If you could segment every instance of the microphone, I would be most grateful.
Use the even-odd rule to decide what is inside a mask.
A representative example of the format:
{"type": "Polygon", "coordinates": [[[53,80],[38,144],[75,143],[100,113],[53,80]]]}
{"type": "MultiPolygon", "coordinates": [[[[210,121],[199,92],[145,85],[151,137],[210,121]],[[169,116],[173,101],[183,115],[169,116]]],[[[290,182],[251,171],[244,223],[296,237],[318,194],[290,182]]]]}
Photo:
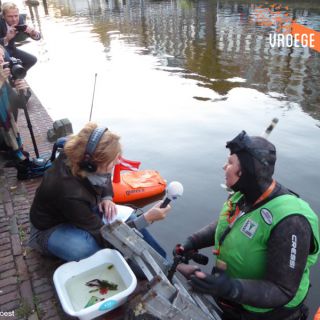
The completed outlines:
{"type": "Polygon", "coordinates": [[[171,201],[176,199],[181,196],[182,196],[183,192],[183,187],[181,183],[177,181],[173,181],[168,185],[167,190],[167,194],[165,199],[160,206],[160,208],[165,208],[171,201]]]}

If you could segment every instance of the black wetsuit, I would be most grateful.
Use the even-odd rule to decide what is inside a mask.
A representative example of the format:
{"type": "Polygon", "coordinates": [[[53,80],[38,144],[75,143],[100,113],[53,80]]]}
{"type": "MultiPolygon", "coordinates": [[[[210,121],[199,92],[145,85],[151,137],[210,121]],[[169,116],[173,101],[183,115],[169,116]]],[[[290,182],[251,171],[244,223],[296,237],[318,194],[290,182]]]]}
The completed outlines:
{"type": "MultiPolygon", "coordinates": [[[[250,319],[250,315],[245,316],[241,315],[243,310],[240,304],[246,304],[260,308],[276,308],[275,312],[282,306],[286,304],[294,297],[299,286],[306,263],[309,252],[313,250],[312,234],[311,227],[307,219],[301,215],[290,215],[281,221],[273,230],[268,241],[267,260],[266,274],[264,280],[259,280],[239,279],[243,289],[241,297],[231,304],[239,317],[233,316],[234,317],[227,316],[223,319],[250,319]],[[297,244],[295,271],[294,273],[289,265],[292,245],[291,239],[293,234],[296,235],[299,240],[297,244]]],[[[213,245],[212,241],[217,223],[215,222],[203,228],[189,237],[193,244],[194,248],[205,248],[213,245]]],[[[277,196],[290,193],[290,191],[278,184],[271,195],[265,202],[269,201],[277,196]]],[[[285,313],[279,319],[288,319],[287,314],[285,313]]],[[[270,318],[270,315],[268,319],[277,319],[274,317],[270,318]]],[[[298,317],[293,318],[294,319],[303,319],[298,317]]],[[[254,319],[258,319],[255,314],[254,319]]],[[[263,202],[257,205],[261,206],[263,202]]]]}

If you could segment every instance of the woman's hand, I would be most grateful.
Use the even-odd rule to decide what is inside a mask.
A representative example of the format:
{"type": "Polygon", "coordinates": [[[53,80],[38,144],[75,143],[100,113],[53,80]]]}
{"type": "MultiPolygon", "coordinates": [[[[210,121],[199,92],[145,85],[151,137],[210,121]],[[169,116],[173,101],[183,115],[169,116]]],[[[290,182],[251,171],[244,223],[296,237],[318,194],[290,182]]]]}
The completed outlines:
{"type": "Polygon", "coordinates": [[[116,206],[114,202],[110,200],[102,200],[98,206],[100,211],[105,215],[106,219],[108,222],[114,220],[117,214],[117,210],[116,206]]]}
{"type": "Polygon", "coordinates": [[[148,223],[152,223],[155,221],[161,220],[165,219],[169,211],[171,210],[171,206],[169,204],[168,206],[164,208],[160,208],[160,204],[163,202],[159,202],[153,207],[147,211],[144,215],[145,218],[148,223]]]}

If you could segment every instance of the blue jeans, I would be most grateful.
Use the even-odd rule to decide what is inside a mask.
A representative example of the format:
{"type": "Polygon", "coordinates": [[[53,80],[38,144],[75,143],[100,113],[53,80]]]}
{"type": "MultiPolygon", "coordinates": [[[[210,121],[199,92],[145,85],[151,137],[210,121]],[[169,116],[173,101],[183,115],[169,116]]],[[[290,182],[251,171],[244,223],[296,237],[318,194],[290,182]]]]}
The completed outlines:
{"type": "MultiPolygon", "coordinates": [[[[50,253],[58,257],[63,260],[68,261],[78,261],[88,257],[102,249],[102,247],[98,244],[93,236],[88,232],[73,225],[69,224],[62,224],[56,228],[48,238],[48,246],[47,248],[50,253]]],[[[146,229],[141,229],[140,232],[143,236],[144,240],[151,246],[162,256],[166,259],[166,252],[146,229]]],[[[135,216],[128,218],[133,220],[135,216]]]]}
{"type": "Polygon", "coordinates": [[[93,236],[88,232],[73,225],[69,224],[62,224],[57,228],[55,229],[49,237],[48,240],[47,248],[50,253],[58,257],[63,260],[68,261],[78,261],[88,257],[102,249],[102,247],[98,244],[93,236]]]}
{"type": "MultiPolygon", "coordinates": [[[[154,249],[163,257],[166,258],[166,253],[165,251],[160,245],[157,241],[146,228],[144,228],[139,230],[139,232],[143,235],[143,239],[154,249]]],[[[127,221],[131,221],[135,219],[136,217],[133,213],[128,219],[127,221]]]]}

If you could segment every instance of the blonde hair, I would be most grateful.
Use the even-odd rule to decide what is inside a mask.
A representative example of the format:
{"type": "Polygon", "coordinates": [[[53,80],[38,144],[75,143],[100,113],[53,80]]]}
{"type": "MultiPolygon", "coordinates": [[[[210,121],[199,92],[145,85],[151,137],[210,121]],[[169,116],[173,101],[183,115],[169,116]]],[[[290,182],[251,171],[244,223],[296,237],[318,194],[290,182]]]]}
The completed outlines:
{"type": "MultiPolygon", "coordinates": [[[[67,142],[64,147],[64,151],[68,159],[69,164],[71,168],[72,174],[75,176],[84,177],[88,176],[88,172],[80,168],[79,164],[83,160],[86,149],[90,136],[94,130],[99,127],[94,123],[87,123],[83,129],[76,135],[72,136],[67,142]]],[[[108,130],[103,134],[90,160],[95,163],[98,167],[101,165],[108,165],[121,153],[120,136],[116,135],[108,130]]]]}
{"type": "Polygon", "coordinates": [[[1,7],[2,14],[5,15],[7,11],[13,9],[17,9],[19,10],[17,5],[15,3],[11,2],[4,2],[1,7]]]}

